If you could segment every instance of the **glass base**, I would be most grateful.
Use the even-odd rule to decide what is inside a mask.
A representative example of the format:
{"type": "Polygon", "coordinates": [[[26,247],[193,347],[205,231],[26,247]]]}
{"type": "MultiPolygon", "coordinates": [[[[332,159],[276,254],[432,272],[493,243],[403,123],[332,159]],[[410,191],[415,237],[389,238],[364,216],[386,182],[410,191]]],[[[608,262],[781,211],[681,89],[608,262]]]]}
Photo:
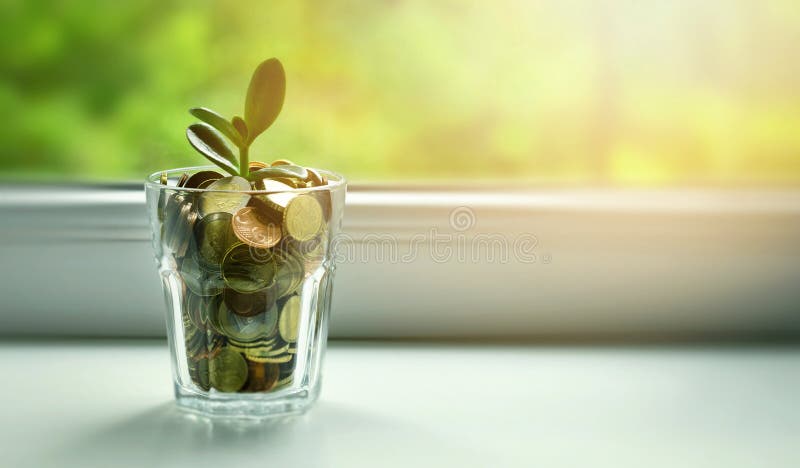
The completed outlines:
{"type": "Polygon", "coordinates": [[[311,388],[307,387],[292,388],[270,394],[252,394],[200,393],[175,384],[176,404],[180,409],[207,417],[256,420],[283,417],[303,414],[310,408],[319,396],[319,386],[311,388]]]}

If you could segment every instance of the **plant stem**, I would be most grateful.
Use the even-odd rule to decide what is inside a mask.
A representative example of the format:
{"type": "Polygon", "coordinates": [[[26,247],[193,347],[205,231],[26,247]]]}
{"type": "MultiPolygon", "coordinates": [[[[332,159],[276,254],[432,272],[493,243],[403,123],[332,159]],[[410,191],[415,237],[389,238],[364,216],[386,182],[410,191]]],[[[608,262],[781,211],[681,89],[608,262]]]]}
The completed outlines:
{"type": "Polygon", "coordinates": [[[248,179],[249,173],[249,146],[243,146],[239,148],[239,154],[240,164],[239,171],[241,176],[248,179]]]}

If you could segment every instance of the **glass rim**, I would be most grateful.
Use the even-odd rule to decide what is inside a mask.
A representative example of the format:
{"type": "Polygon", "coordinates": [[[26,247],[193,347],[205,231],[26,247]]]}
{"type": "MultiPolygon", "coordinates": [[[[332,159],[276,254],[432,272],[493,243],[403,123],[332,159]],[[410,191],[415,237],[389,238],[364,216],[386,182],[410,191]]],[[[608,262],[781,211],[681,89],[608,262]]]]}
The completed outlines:
{"type": "Polygon", "coordinates": [[[145,188],[152,188],[160,190],[170,190],[201,193],[230,193],[256,195],[263,194],[286,193],[304,193],[322,191],[331,191],[346,186],[346,179],[340,174],[329,170],[313,168],[311,168],[328,177],[328,184],[323,186],[318,186],[302,188],[291,188],[284,190],[247,190],[243,191],[229,190],[210,190],[207,188],[191,188],[165,185],[160,183],[160,178],[163,173],[172,174],[178,174],[195,172],[203,170],[211,170],[220,171],[219,167],[212,165],[205,165],[201,166],[191,166],[158,171],[149,175],[144,182],[145,188]]]}

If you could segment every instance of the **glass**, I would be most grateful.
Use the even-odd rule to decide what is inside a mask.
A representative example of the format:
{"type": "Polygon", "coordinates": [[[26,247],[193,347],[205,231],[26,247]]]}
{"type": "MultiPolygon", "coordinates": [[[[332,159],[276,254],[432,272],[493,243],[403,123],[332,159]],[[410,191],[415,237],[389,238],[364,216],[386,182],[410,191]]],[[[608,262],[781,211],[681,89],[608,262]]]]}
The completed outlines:
{"type": "Polygon", "coordinates": [[[156,258],[167,304],[167,329],[177,404],[182,408],[205,414],[252,418],[302,413],[313,404],[320,392],[322,362],[326,345],[333,277],[335,269],[332,244],[340,230],[347,182],[342,176],[328,171],[318,171],[329,180],[326,186],[293,189],[280,192],[257,191],[237,192],[176,187],[183,173],[191,174],[214,167],[194,167],[152,174],[146,181],[145,189],[156,258]],[[278,207],[281,201],[287,208],[268,217],[248,217],[252,211],[268,205],[278,207]],[[314,230],[300,241],[286,234],[314,218],[314,230]],[[272,230],[256,229],[254,223],[262,223],[256,227],[272,226],[272,230]],[[305,209],[289,210],[291,203],[305,209]],[[314,217],[309,206],[318,207],[314,217]],[[293,218],[287,222],[291,210],[293,218]]]}

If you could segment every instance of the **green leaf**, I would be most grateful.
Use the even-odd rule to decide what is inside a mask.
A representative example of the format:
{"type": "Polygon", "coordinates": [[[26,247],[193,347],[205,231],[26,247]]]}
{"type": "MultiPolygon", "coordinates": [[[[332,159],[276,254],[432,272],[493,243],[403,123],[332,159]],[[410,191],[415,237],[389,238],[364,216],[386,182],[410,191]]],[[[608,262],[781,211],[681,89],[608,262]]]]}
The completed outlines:
{"type": "Polygon", "coordinates": [[[308,175],[304,168],[300,168],[299,166],[278,166],[263,168],[249,174],[249,178],[252,180],[258,180],[266,178],[290,178],[294,179],[305,180],[308,175]]]}
{"type": "Polygon", "coordinates": [[[191,145],[208,159],[234,176],[239,174],[235,157],[231,149],[227,145],[220,134],[215,129],[209,125],[204,123],[197,123],[189,126],[186,131],[187,137],[191,145]]]}
{"type": "Polygon", "coordinates": [[[243,141],[247,141],[248,131],[247,126],[244,120],[239,116],[234,116],[232,120],[232,124],[236,129],[240,135],[243,141]]]}
{"type": "Polygon", "coordinates": [[[244,140],[239,132],[232,123],[212,110],[200,107],[202,108],[192,108],[189,112],[198,119],[209,124],[228,138],[232,143],[238,147],[241,147],[244,142],[244,140]]]}
{"type": "Polygon", "coordinates": [[[248,129],[248,143],[252,141],[272,124],[280,113],[284,101],[286,80],[283,67],[278,59],[272,58],[263,62],[257,67],[250,81],[245,104],[245,114],[244,118],[248,129]]]}

